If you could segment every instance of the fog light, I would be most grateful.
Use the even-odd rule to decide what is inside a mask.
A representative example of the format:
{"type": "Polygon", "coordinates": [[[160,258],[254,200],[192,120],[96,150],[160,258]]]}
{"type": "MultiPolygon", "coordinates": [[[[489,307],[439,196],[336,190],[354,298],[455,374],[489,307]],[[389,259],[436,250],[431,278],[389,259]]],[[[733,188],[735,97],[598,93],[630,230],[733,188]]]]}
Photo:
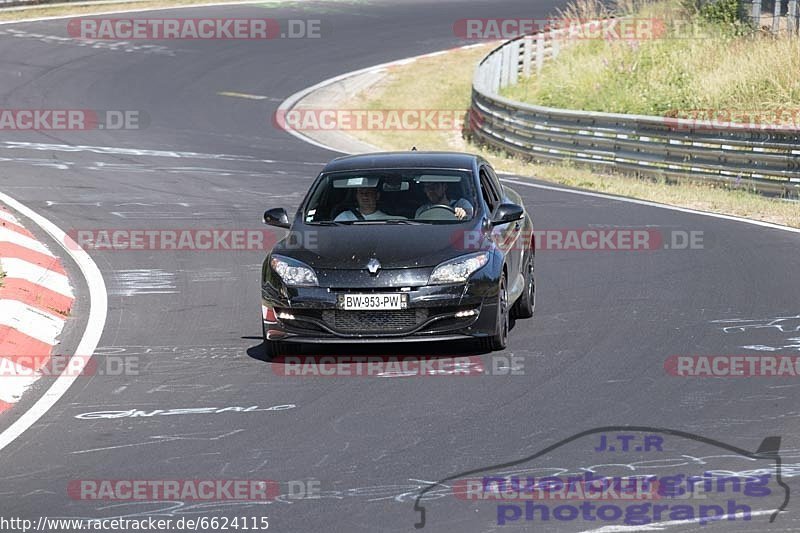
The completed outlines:
{"type": "Polygon", "coordinates": [[[472,310],[465,310],[457,312],[455,315],[456,318],[462,318],[477,315],[479,310],[475,309],[470,309],[472,310]]]}
{"type": "Polygon", "coordinates": [[[295,319],[294,315],[290,314],[291,313],[280,311],[277,315],[278,318],[284,320],[295,320],[295,319]]]}

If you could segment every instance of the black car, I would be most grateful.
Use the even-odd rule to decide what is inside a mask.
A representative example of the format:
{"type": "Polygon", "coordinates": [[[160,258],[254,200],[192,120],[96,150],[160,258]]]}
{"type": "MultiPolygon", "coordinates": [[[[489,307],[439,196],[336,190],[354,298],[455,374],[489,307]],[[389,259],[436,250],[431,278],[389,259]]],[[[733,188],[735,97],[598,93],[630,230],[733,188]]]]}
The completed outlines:
{"type": "Polygon", "coordinates": [[[291,223],[284,208],[269,209],[264,215],[264,223],[291,231],[271,249],[262,267],[262,319],[264,342],[268,357],[282,353],[288,342],[312,343],[430,341],[476,338],[485,350],[505,349],[511,315],[519,319],[532,316],[535,296],[533,230],[532,221],[516,192],[501,184],[487,160],[465,153],[413,152],[381,153],[341,157],[329,162],[312,185],[291,223]]]}

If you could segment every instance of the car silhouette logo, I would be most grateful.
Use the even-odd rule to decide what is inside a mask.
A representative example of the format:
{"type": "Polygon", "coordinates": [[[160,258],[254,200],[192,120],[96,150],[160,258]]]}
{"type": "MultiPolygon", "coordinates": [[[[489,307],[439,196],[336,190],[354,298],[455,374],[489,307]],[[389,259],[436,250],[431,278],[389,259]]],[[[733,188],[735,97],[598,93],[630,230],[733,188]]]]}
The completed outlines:
{"type": "MultiPolygon", "coordinates": [[[[714,457],[728,459],[738,456],[749,461],[765,460],[770,467],[766,479],[773,477],[777,486],[775,492],[777,500],[772,500],[775,506],[759,514],[768,514],[770,523],[774,522],[781,512],[785,512],[790,499],[790,486],[783,481],[781,473],[782,460],[779,454],[781,443],[781,436],[766,436],[755,452],[703,436],[674,429],[646,426],[623,425],[619,426],[607,426],[589,429],[567,437],[532,454],[519,459],[471,469],[454,474],[432,483],[418,493],[415,499],[413,508],[418,514],[418,520],[414,525],[417,530],[424,528],[426,524],[426,501],[439,498],[432,495],[434,489],[448,486],[450,482],[461,479],[472,480],[468,477],[499,470],[499,474],[494,472],[491,476],[508,476],[512,472],[510,480],[514,480],[512,468],[520,467],[525,476],[534,471],[529,463],[541,457],[547,457],[553,452],[585,437],[610,432],[638,432],[661,435],[673,439],[681,439],[685,442],[692,442],[723,450],[724,454],[706,457],[705,460],[714,457]]],[[[605,440],[601,440],[603,452],[614,451],[605,440]]],[[[754,471],[752,466],[748,466],[749,470],[740,476],[750,475],[754,471]]],[[[631,469],[631,465],[614,464],[598,466],[624,466],[631,469]]],[[[658,519],[647,522],[656,525],[660,524],[658,519]]],[[[637,452],[643,451],[641,447],[633,449],[637,452]]],[[[460,490],[462,495],[467,493],[460,488],[453,491],[460,490]]],[[[489,479],[504,479],[504,477],[493,477],[489,479]]],[[[521,513],[511,519],[515,520],[520,517],[521,513]]],[[[684,460],[679,466],[689,464],[684,460]]],[[[683,459],[692,456],[683,454],[683,459]]],[[[665,482],[668,478],[660,476],[665,482]]],[[[516,479],[519,484],[519,473],[516,479]]],[[[644,461],[641,465],[651,461],[644,461]]],[[[671,496],[667,491],[667,498],[671,496]]],[[[712,469],[707,466],[703,468],[712,469]]]]}
{"type": "Polygon", "coordinates": [[[381,266],[380,262],[376,259],[372,257],[367,264],[367,268],[370,274],[373,275],[377,275],[379,270],[380,270],[381,266]]]}

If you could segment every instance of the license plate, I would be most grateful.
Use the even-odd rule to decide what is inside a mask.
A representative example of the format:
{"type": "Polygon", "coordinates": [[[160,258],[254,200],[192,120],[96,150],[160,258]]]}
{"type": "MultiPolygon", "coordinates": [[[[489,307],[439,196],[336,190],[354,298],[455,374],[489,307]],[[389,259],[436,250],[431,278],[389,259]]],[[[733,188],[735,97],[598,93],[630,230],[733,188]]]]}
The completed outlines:
{"type": "Polygon", "coordinates": [[[338,300],[339,308],[345,310],[398,310],[407,308],[407,295],[396,293],[372,293],[368,294],[343,294],[338,296],[338,300]]]}

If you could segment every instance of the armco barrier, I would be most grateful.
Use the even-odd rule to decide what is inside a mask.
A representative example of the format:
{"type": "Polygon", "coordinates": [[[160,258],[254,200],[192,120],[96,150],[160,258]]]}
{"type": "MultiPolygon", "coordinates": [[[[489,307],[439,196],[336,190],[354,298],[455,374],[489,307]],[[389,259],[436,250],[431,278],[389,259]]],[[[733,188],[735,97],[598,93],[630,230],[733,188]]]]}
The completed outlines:
{"type": "Polygon", "coordinates": [[[480,62],[473,77],[470,122],[471,134],[484,143],[517,155],[537,160],[567,160],[642,174],[710,181],[751,188],[764,193],[794,196],[800,193],[800,131],[733,124],[703,129],[692,119],[631,115],[558,109],[517,102],[498,95],[501,88],[516,84],[519,75],[530,75],[533,68],[540,72],[543,62],[555,58],[567,43],[562,29],[517,37],[496,48],[480,62]]]}

